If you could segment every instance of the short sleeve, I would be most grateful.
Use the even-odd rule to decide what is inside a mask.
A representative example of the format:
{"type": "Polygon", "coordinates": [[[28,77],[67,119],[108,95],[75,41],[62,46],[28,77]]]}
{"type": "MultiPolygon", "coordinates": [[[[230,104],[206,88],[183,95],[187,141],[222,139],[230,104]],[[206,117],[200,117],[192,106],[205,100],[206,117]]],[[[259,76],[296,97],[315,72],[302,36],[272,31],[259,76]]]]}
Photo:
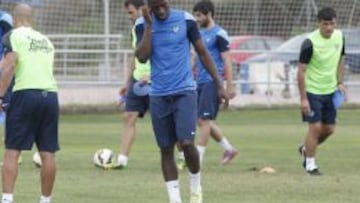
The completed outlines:
{"type": "Polygon", "coordinates": [[[13,26],[13,22],[12,18],[10,14],[6,13],[3,12],[1,17],[0,18],[0,22],[4,22],[6,23],[11,27],[13,26]]]}
{"type": "Polygon", "coordinates": [[[299,62],[301,63],[308,64],[310,62],[313,52],[313,47],[312,42],[308,39],[306,39],[302,44],[300,53],[299,62]]]}
{"type": "Polygon", "coordinates": [[[138,18],[135,23],[134,27],[135,31],[136,43],[137,45],[141,40],[143,36],[144,32],[144,20],[141,16],[141,18],[138,18]]]}
{"type": "Polygon", "coordinates": [[[187,34],[188,38],[193,45],[197,40],[201,38],[201,35],[196,22],[194,17],[189,13],[186,12],[185,15],[186,24],[187,30],[187,34]]]}
{"type": "Polygon", "coordinates": [[[11,30],[13,26],[13,21],[11,16],[7,13],[2,12],[2,14],[0,18],[0,27],[2,31],[2,34],[5,34],[11,30]]]}
{"type": "Polygon", "coordinates": [[[345,54],[345,37],[343,37],[343,44],[342,51],[341,55],[344,56],[345,54]]]}
{"type": "Polygon", "coordinates": [[[11,42],[10,37],[12,33],[13,32],[8,32],[2,39],[2,43],[4,47],[4,53],[5,55],[10,52],[13,52],[13,48],[11,42]]]}
{"type": "Polygon", "coordinates": [[[225,30],[222,30],[218,32],[216,38],[216,42],[218,49],[220,52],[224,52],[229,51],[230,40],[229,39],[228,35],[225,30]]]}

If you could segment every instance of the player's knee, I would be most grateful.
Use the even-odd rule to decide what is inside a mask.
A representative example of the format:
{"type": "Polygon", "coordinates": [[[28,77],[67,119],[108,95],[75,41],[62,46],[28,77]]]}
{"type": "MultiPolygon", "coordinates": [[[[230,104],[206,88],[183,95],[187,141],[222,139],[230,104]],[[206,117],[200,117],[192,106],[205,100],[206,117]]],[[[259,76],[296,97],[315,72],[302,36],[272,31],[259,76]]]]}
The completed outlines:
{"type": "Polygon", "coordinates": [[[174,157],[174,147],[164,147],[160,149],[161,153],[162,160],[172,160],[174,157]]]}
{"type": "Polygon", "coordinates": [[[311,134],[316,135],[320,135],[322,133],[323,129],[321,123],[313,123],[315,124],[310,124],[309,131],[311,134]]]}
{"type": "Polygon", "coordinates": [[[163,147],[160,149],[161,153],[166,154],[170,153],[175,150],[171,147],[163,147]]]}
{"type": "Polygon", "coordinates": [[[55,154],[51,152],[41,152],[39,153],[41,158],[42,163],[51,163],[55,162],[55,154]]]}
{"type": "Polygon", "coordinates": [[[327,135],[328,136],[334,133],[335,128],[332,126],[326,126],[328,127],[324,127],[322,130],[322,135],[327,135]]]}
{"type": "Polygon", "coordinates": [[[137,118],[137,113],[130,112],[126,112],[123,116],[124,121],[126,124],[127,125],[131,125],[131,126],[135,125],[137,118]]]}
{"type": "Polygon", "coordinates": [[[210,128],[210,120],[209,119],[205,119],[202,118],[198,119],[198,124],[200,127],[205,126],[209,126],[210,128]]]}
{"type": "Polygon", "coordinates": [[[51,152],[44,151],[40,151],[39,153],[41,158],[44,159],[53,159],[55,157],[55,153],[51,152]]]}
{"type": "Polygon", "coordinates": [[[193,140],[187,139],[179,141],[180,145],[183,150],[187,150],[186,149],[194,147],[194,143],[193,140]]]}

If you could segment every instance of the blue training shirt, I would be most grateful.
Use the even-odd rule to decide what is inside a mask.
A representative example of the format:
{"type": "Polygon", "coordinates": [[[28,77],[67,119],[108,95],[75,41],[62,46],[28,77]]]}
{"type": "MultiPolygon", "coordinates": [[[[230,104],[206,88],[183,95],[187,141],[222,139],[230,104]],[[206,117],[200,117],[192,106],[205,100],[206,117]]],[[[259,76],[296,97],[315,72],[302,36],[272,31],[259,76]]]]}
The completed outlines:
{"type": "MultiPolygon", "coordinates": [[[[13,25],[12,17],[6,12],[0,10],[0,39],[2,39],[6,33],[10,31],[12,29],[13,25]]],[[[3,43],[0,43],[0,59],[2,59],[4,54],[4,48],[3,43]]]]}
{"type": "MultiPolygon", "coordinates": [[[[170,9],[168,18],[164,20],[159,20],[152,14],[152,43],[150,60],[151,64],[151,82],[152,80],[150,95],[155,96],[161,96],[173,94],[187,90],[195,90],[196,86],[191,68],[191,62],[190,43],[194,44],[201,36],[194,17],[185,11],[170,9]]],[[[135,26],[138,42],[140,42],[144,33],[145,23],[143,16],[136,21],[135,26]]]]}
{"type": "MultiPolygon", "coordinates": [[[[224,63],[221,56],[221,53],[229,50],[229,46],[230,42],[229,37],[227,33],[224,29],[217,25],[215,25],[215,26],[209,29],[205,28],[200,30],[201,35],[204,43],[208,49],[211,56],[217,68],[218,74],[220,78],[222,78],[224,73],[224,63]]],[[[204,66],[199,57],[198,55],[196,60],[197,74],[197,83],[200,84],[212,81],[213,80],[208,72],[204,67],[204,66]]]]}

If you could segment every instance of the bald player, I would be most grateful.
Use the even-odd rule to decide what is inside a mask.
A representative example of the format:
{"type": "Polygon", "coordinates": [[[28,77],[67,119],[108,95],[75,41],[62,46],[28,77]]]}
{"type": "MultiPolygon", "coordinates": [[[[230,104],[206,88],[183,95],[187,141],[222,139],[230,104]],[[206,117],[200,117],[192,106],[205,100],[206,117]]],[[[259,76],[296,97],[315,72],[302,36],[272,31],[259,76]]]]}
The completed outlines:
{"type": "Polygon", "coordinates": [[[13,89],[13,93],[7,113],[5,145],[4,161],[2,171],[2,187],[3,191],[1,203],[13,203],[13,195],[18,168],[17,160],[23,150],[31,150],[33,144],[35,143],[40,153],[42,164],[40,172],[41,186],[41,193],[39,203],[50,203],[56,173],[55,152],[59,150],[58,137],[58,116],[59,109],[57,93],[57,85],[53,75],[54,47],[47,37],[32,28],[32,22],[33,12],[31,7],[25,4],[19,4],[13,9],[14,29],[3,37],[3,41],[5,49],[5,54],[2,64],[2,73],[0,81],[0,108],[3,101],[4,95],[13,77],[15,78],[15,83],[13,89]]]}

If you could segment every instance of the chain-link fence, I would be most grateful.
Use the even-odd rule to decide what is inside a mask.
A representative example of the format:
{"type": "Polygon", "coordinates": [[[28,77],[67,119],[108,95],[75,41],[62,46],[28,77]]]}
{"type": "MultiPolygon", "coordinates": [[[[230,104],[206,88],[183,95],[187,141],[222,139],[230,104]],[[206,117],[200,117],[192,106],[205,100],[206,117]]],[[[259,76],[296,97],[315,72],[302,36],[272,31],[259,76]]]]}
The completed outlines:
{"type": "MultiPolygon", "coordinates": [[[[242,104],[251,104],[258,102],[276,103],[297,101],[297,94],[295,81],[296,65],[301,42],[304,38],[303,34],[309,32],[317,27],[316,12],[323,7],[328,6],[335,8],[338,13],[338,27],[345,29],[348,34],[347,55],[351,56],[347,61],[347,74],[346,79],[349,86],[350,101],[360,102],[359,82],[360,76],[360,37],[360,1],[356,0],[213,0],[216,6],[215,17],[217,23],[226,29],[233,38],[233,50],[234,74],[240,95],[238,102],[242,104]]],[[[24,2],[33,5],[37,20],[36,28],[49,35],[57,49],[55,69],[57,77],[61,84],[92,85],[107,84],[117,86],[124,82],[128,63],[133,54],[130,45],[130,37],[131,22],[127,19],[122,0],[2,0],[1,8],[9,11],[16,2],[24,2]]],[[[170,6],[191,12],[196,0],[170,0],[170,6]]]]}

